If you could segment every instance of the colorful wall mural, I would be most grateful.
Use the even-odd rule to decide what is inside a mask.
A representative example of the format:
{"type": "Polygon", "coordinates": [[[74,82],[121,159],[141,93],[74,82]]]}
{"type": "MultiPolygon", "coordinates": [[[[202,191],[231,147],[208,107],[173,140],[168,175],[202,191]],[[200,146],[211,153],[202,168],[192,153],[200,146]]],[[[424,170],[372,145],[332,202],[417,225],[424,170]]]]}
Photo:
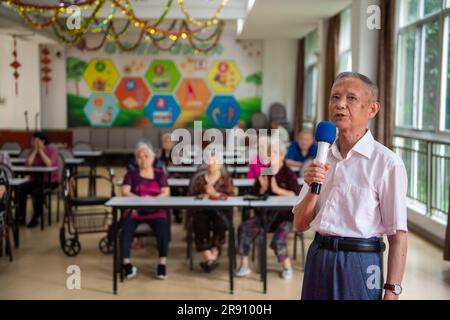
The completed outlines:
{"type": "Polygon", "coordinates": [[[73,47],[67,48],[67,78],[68,126],[117,127],[191,127],[194,120],[201,120],[204,127],[232,128],[238,119],[245,120],[250,127],[251,114],[261,111],[262,59],[262,43],[258,41],[236,41],[232,35],[224,35],[216,49],[206,55],[195,53],[184,45],[175,46],[168,52],[160,51],[150,45],[130,53],[121,51],[109,42],[100,51],[89,52],[73,47]]]}

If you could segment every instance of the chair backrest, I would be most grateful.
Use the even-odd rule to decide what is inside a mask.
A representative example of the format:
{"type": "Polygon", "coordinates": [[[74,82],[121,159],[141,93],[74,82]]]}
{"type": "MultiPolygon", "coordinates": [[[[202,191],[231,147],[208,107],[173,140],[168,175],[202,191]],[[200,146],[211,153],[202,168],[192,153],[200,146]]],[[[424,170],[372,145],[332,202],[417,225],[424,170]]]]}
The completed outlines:
{"type": "Polygon", "coordinates": [[[69,159],[73,159],[74,157],[74,156],[71,150],[70,149],[62,148],[60,149],[58,149],[59,154],[63,157],[64,160],[69,159]]]}
{"type": "Polygon", "coordinates": [[[31,151],[31,149],[25,149],[21,150],[21,151],[18,157],[18,158],[22,159],[26,159],[30,153],[31,151]]]}
{"type": "Polygon", "coordinates": [[[75,143],[72,149],[72,151],[92,151],[93,149],[90,143],[86,142],[79,142],[75,143]]]}
{"type": "Polygon", "coordinates": [[[281,121],[286,120],[286,110],[284,106],[282,104],[278,103],[274,103],[270,106],[269,111],[269,117],[270,121],[281,121]]]}
{"type": "Polygon", "coordinates": [[[1,150],[11,150],[18,151],[22,150],[21,146],[16,142],[6,142],[2,145],[1,150]]]}
{"type": "Polygon", "coordinates": [[[191,178],[189,182],[187,193],[188,196],[192,196],[194,195],[193,191],[194,183],[197,179],[200,176],[205,174],[206,172],[206,170],[204,169],[199,169],[191,178]]]}
{"type": "Polygon", "coordinates": [[[8,152],[4,151],[1,151],[0,149],[0,163],[5,164],[9,166],[11,166],[11,160],[8,152]]]}
{"type": "Polygon", "coordinates": [[[65,178],[64,175],[66,167],[65,158],[61,152],[60,150],[58,153],[58,162],[57,167],[58,165],[58,170],[60,182],[60,184],[63,183],[65,178]]]}
{"type": "Polygon", "coordinates": [[[0,229],[4,225],[6,217],[6,213],[8,212],[10,204],[11,190],[9,183],[13,177],[13,173],[11,169],[8,165],[4,164],[0,164],[0,229]]]}
{"type": "Polygon", "coordinates": [[[268,127],[267,119],[266,115],[260,112],[257,112],[252,114],[251,123],[252,121],[252,128],[257,129],[267,129],[268,127]]]}

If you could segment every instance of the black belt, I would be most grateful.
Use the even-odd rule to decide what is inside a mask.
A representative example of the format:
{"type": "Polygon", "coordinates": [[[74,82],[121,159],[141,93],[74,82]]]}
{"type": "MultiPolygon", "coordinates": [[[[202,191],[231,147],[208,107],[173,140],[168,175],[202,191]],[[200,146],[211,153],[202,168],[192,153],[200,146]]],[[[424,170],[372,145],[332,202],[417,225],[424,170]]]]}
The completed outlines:
{"type": "Polygon", "coordinates": [[[381,238],[376,240],[368,239],[350,238],[325,235],[321,235],[318,233],[316,233],[315,240],[318,244],[320,248],[336,251],[342,251],[365,252],[384,252],[385,248],[386,248],[384,243],[381,238]]]}

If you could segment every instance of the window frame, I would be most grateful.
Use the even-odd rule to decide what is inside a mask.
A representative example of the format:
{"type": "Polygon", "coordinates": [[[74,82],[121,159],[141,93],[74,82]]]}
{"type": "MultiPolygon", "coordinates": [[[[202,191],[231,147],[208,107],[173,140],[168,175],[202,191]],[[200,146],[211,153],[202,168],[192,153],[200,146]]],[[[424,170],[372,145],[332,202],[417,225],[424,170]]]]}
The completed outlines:
{"type": "Polygon", "coordinates": [[[450,138],[450,130],[445,130],[445,122],[443,126],[445,115],[445,105],[441,103],[446,97],[446,86],[447,70],[443,70],[445,55],[449,54],[444,52],[444,46],[445,36],[448,36],[445,23],[448,16],[450,21],[450,7],[445,7],[445,1],[450,2],[450,0],[443,0],[441,10],[423,17],[423,4],[425,0],[418,0],[418,18],[416,21],[400,26],[403,18],[402,6],[398,5],[396,9],[396,39],[394,75],[395,79],[394,83],[395,87],[393,100],[394,104],[393,113],[394,125],[393,135],[407,135],[421,139],[435,139],[448,142],[450,138]],[[430,130],[420,129],[422,124],[423,98],[424,62],[425,48],[425,25],[437,20],[439,24],[439,46],[438,50],[439,71],[441,75],[438,79],[438,87],[437,92],[439,105],[434,107],[437,111],[434,121],[434,129],[430,130]],[[398,74],[400,63],[400,51],[401,47],[400,40],[401,36],[412,30],[415,32],[415,67],[416,73],[414,76],[413,92],[419,94],[414,94],[413,101],[413,111],[412,128],[404,125],[398,125],[398,119],[399,113],[397,110],[399,97],[398,74]]]}

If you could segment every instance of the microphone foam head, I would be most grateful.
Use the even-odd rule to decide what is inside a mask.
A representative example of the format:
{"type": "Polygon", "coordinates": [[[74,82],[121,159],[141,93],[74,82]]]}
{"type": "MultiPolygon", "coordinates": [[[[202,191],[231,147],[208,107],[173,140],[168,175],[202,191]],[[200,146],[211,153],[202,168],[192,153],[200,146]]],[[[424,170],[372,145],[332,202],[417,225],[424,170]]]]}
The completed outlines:
{"type": "Polygon", "coordinates": [[[315,138],[317,142],[326,142],[332,145],[336,138],[336,125],[332,122],[326,121],[322,121],[317,125],[315,134],[315,138]]]}

